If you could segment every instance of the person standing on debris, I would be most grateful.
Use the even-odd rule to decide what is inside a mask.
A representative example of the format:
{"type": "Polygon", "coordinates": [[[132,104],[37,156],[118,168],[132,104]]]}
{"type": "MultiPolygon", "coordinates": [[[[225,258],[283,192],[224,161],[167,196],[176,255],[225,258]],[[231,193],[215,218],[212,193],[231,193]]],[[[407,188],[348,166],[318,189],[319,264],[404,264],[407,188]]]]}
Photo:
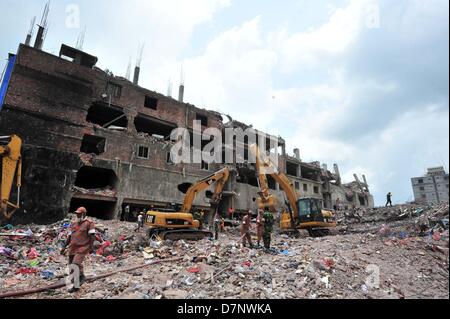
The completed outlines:
{"type": "MultiPolygon", "coordinates": [[[[96,231],[95,230],[95,224],[87,219],[87,211],[85,207],[80,207],[75,212],[76,216],[76,220],[70,227],[69,236],[61,252],[61,254],[65,255],[68,249],[69,265],[75,265],[79,270],[79,274],[75,273],[73,275],[79,275],[79,282],[81,286],[86,280],[84,273],[83,263],[86,256],[87,255],[94,252],[94,244],[96,231]]],[[[78,291],[79,287],[74,287],[69,291],[72,293],[78,291]]]]}
{"type": "Polygon", "coordinates": [[[130,207],[131,206],[127,205],[124,210],[124,221],[128,222],[130,218],[130,207]]]}
{"type": "Polygon", "coordinates": [[[200,222],[200,229],[202,229],[204,224],[205,214],[204,210],[202,209],[200,212],[199,220],[200,222]]]}
{"type": "Polygon", "coordinates": [[[220,220],[220,230],[221,232],[225,232],[225,220],[222,216],[220,220]]]}
{"type": "Polygon", "coordinates": [[[219,233],[220,229],[221,219],[218,213],[217,213],[214,220],[214,224],[215,238],[216,241],[219,240],[219,233]]]}
{"type": "Polygon", "coordinates": [[[241,236],[243,247],[246,247],[246,243],[248,242],[251,248],[253,246],[250,233],[251,223],[252,215],[253,213],[250,209],[245,216],[244,216],[241,227],[241,236]]]}
{"type": "Polygon", "coordinates": [[[272,212],[271,212],[267,210],[264,213],[263,217],[264,231],[263,237],[264,245],[265,249],[269,250],[271,245],[271,235],[273,230],[274,218],[272,212]]]}
{"type": "Polygon", "coordinates": [[[139,232],[144,226],[144,214],[145,216],[144,212],[142,212],[138,215],[137,220],[137,224],[138,226],[136,230],[134,231],[139,232]]]}
{"type": "Polygon", "coordinates": [[[392,194],[390,191],[387,195],[387,200],[386,207],[390,206],[391,207],[393,206],[392,201],[392,194]]]}
{"type": "Polygon", "coordinates": [[[264,234],[264,226],[263,219],[264,211],[262,210],[258,210],[258,216],[256,220],[257,228],[257,244],[259,248],[260,246],[260,244],[264,234]]]}
{"type": "Polygon", "coordinates": [[[234,218],[234,209],[233,208],[229,208],[228,213],[229,213],[229,217],[232,221],[234,218]]]}

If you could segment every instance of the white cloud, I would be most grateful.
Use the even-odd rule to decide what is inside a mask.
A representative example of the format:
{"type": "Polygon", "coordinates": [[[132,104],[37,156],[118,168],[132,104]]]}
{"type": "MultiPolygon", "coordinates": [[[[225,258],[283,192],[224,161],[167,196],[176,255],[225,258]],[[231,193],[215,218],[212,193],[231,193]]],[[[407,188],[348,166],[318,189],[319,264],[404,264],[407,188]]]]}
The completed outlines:
{"type": "Polygon", "coordinates": [[[155,83],[163,76],[177,79],[178,70],[172,66],[183,64],[186,75],[186,100],[198,106],[212,108],[219,108],[230,113],[240,120],[250,121],[255,120],[254,124],[264,126],[268,119],[260,115],[266,111],[271,98],[272,87],[271,74],[277,62],[277,53],[265,48],[266,44],[260,30],[260,17],[244,23],[239,27],[233,28],[219,35],[208,44],[202,56],[169,63],[160,66],[152,78],[155,83]]]}
{"type": "MultiPolygon", "coordinates": [[[[383,77],[383,57],[376,57],[375,72],[366,67],[359,71],[349,67],[348,62],[354,58],[355,47],[365,45],[372,40],[386,48],[380,52],[390,58],[389,43],[383,44],[382,32],[405,34],[414,37],[405,30],[396,30],[391,16],[382,16],[381,24],[386,28],[367,35],[367,7],[378,2],[353,0],[344,8],[330,8],[329,21],[315,29],[294,33],[285,28],[269,33],[263,32],[262,21],[266,16],[258,16],[218,35],[207,45],[200,56],[179,58],[179,54],[197,25],[211,20],[215,12],[230,3],[217,0],[213,6],[197,0],[200,11],[178,17],[165,5],[152,11],[158,16],[154,27],[147,25],[149,42],[144,60],[142,81],[143,86],[165,93],[168,79],[172,79],[175,89],[178,84],[180,66],[183,65],[186,75],[186,102],[210,109],[218,109],[261,130],[274,134],[280,133],[287,141],[289,150],[299,146],[304,161],[318,160],[329,164],[338,163],[347,182],[353,180],[353,173],[366,175],[379,204],[383,202],[385,193],[392,190],[399,201],[410,200],[411,193],[409,178],[416,172],[421,173],[426,166],[432,166],[433,153],[448,155],[448,131],[448,104],[423,104],[429,97],[425,96],[408,113],[409,102],[398,91],[409,92],[402,73],[396,74],[395,65],[387,70],[392,76],[388,78],[383,77]],[[300,85],[284,81],[274,84],[274,74],[304,79],[300,85]],[[427,135],[441,137],[441,141],[427,139],[427,135]],[[397,112],[392,108],[398,105],[403,111],[397,112]],[[169,21],[182,19],[174,24],[169,21]],[[159,20],[170,19],[167,23],[159,20]]],[[[417,2],[404,13],[404,2],[394,16],[408,24],[421,13],[417,2]]],[[[364,66],[374,61],[362,59],[364,66]]],[[[403,41],[401,37],[392,39],[403,41]]],[[[188,5],[174,2],[181,6],[188,5]]]]}
{"type": "Polygon", "coordinates": [[[271,34],[269,38],[270,46],[275,50],[280,52],[281,69],[285,72],[291,72],[299,67],[320,64],[322,60],[336,55],[343,54],[354,43],[358,36],[364,21],[364,8],[373,1],[352,0],[348,6],[344,8],[338,8],[330,7],[330,18],[328,22],[318,28],[299,33],[291,34],[284,28],[271,34]]]}
{"type": "Polygon", "coordinates": [[[83,24],[87,24],[88,30],[86,49],[100,57],[99,66],[112,69],[116,74],[124,74],[129,56],[136,60],[137,48],[141,43],[145,43],[144,55],[142,64],[143,72],[142,84],[146,83],[145,73],[149,73],[160,65],[176,59],[188,45],[195,28],[205,23],[211,22],[217,12],[231,4],[231,0],[193,0],[189,1],[179,0],[158,1],[154,0],[131,0],[126,2],[119,0],[112,0],[103,6],[103,14],[99,15],[82,9],[83,24]],[[91,30],[90,25],[104,25],[108,27],[91,30]],[[101,39],[101,41],[93,42],[89,39],[101,39]]]}

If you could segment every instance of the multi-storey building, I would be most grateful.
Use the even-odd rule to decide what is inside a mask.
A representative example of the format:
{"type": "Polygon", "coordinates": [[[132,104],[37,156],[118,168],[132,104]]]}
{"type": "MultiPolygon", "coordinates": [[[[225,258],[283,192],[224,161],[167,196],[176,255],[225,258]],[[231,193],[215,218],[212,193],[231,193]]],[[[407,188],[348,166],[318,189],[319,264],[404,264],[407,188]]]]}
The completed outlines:
{"type": "MultiPolygon", "coordinates": [[[[246,129],[250,126],[231,119],[226,122],[221,114],[198,108],[183,101],[184,86],[180,86],[178,100],[138,86],[140,69],[136,67],[133,81],[106,72],[96,67],[97,57],[63,44],[58,56],[41,51],[42,43],[31,47],[28,42],[20,45],[17,54],[11,54],[0,92],[0,135],[17,134],[23,139],[23,180],[21,208],[14,216],[14,222],[26,222],[47,223],[59,220],[79,206],[85,206],[92,216],[105,219],[124,219],[125,206],[136,212],[149,207],[164,208],[181,204],[184,196],[181,190],[186,183],[192,183],[220,169],[224,164],[173,164],[169,153],[174,143],[169,139],[174,128],[184,128],[192,132],[194,120],[200,121],[202,129],[217,128],[223,132],[227,127],[246,129]]],[[[337,165],[333,174],[318,163],[305,163],[301,161],[299,150],[293,158],[286,154],[286,146],[283,138],[266,135],[268,140],[276,140],[279,147],[271,152],[279,152],[279,169],[293,179],[300,195],[324,199],[324,206],[331,208],[338,195],[347,206],[373,206],[373,199],[369,193],[367,184],[357,181],[357,187],[342,185],[337,165]]],[[[254,164],[239,164],[235,162],[229,164],[235,171],[225,190],[220,212],[225,213],[231,210],[238,212],[256,208],[256,199],[259,191],[254,164]]],[[[195,208],[208,210],[209,206],[206,192],[197,197],[195,208]]],[[[273,179],[269,178],[269,183],[282,206],[286,198],[273,179]]]]}
{"type": "Polygon", "coordinates": [[[449,201],[449,174],[445,172],[444,167],[438,167],[434,168],[429,168],[426,175],[421,177],[416,177],[411,179],[415,200],[416,202],[421,203],[434,204],[449,201]]]}

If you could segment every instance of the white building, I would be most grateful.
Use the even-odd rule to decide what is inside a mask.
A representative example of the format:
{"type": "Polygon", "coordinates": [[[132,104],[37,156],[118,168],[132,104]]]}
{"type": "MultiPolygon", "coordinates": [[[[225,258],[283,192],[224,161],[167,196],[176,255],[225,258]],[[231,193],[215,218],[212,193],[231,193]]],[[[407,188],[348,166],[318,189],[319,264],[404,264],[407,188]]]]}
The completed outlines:
{"type": "Polygon", "coordinates": [[[425,176],[412,178],[411,180],[415,199],[416,202],[421,203],[434,204],[444,202],[449,202],[449,174],[445,172],[444,167],[437,167],[435,168],[429,168],[427,173],[425,176]]]}

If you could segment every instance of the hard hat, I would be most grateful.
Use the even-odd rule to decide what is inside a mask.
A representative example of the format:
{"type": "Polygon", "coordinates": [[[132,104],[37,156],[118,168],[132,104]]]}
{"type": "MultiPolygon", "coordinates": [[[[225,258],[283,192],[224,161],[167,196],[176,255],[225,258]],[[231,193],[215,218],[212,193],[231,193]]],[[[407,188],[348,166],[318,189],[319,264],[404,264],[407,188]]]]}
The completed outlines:
{"type": "Polygon", "coordinates": [[[78,208],[75,212],[75,214],[87,214],[87,212],[86,208],[82,207],[78,208]]]}

